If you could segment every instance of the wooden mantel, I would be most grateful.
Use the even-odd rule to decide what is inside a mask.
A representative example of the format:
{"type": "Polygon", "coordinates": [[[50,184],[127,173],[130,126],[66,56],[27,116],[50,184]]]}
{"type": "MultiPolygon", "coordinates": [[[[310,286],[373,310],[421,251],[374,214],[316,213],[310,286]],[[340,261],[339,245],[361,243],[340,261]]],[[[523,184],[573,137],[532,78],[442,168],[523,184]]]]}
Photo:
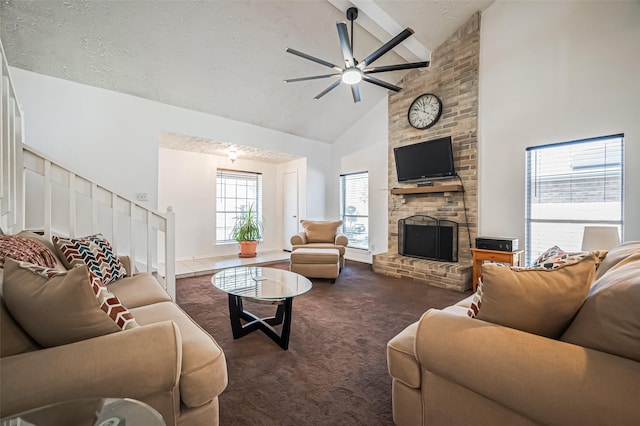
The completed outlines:
{"type": "Polygon", "coordinates": [[[431,186],[425,186],[405,188],[391,188],[391,194],[397,195],[412,194],[432,193],[455,192],[459,192],[463,191],[463,186],[460,184],[435,184],[431,186]]]}

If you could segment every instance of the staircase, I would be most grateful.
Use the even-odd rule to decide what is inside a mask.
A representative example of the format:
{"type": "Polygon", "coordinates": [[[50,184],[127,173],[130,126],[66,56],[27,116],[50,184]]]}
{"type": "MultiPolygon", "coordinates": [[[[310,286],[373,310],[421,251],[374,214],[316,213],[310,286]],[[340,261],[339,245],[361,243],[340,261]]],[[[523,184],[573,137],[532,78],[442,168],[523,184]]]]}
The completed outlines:
{"type": "Polygon", "coordinates": [[[110,241],[118,254],[130,256],[138,269],[156,274],[170,296],[175,300],[175,243],[174,214],[170,206],[165,214],[153,210],[124,197],[91,180],[76,174],[69,168],[24,144],[24,120],[12,83],[4,50],[1,43],[2,59],[0,94],[0,226],[4,233],[14,234],[25,229],[38,230],[49,240],[53,234],[72,237],[101,233],[110,241]],[[156,265],[160,263],[165,263],[160,274],[156,265]]]}

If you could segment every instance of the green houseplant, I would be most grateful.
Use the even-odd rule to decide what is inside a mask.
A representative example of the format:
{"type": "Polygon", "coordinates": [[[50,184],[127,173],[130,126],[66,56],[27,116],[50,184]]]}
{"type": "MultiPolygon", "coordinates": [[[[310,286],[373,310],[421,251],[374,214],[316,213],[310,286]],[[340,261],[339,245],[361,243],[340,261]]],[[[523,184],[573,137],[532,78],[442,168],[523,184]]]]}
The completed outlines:
{"type": "Polygon", "coordinates": [[[261,219],[259,218],[252,205],[240,216],[237,217],[232,232],[232,238],[240,243],[240,250],[239,257],[256,257],[256,248],[263,230],[263,224],[261,219]]]}

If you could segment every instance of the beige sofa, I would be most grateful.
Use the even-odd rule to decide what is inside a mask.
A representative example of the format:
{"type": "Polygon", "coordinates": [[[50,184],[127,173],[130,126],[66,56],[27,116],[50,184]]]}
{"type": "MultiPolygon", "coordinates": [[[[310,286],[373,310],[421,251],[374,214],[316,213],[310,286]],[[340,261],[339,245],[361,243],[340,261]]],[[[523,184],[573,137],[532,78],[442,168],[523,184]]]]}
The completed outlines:
{"type": "MultiPolygon", "coordinates": [[[[217,425],[219,416],[218,396],[227,386],[227,371],[224,353],[214,339],[196,324],[168,295],[153,276],[147,273],[133,273],[127,257],[121,257],[128,276],[106,286],[133,315],[139,326],[65,344],[43,346],[35,342],[54,337],[56,330],[50,330],[34,339],[23,328],[30,319],[15,311],[17,304],[13,301],[14,316],[9,309],[9,280],[16,276],[10,269],[16,270],[15,263],[9,260],[4,263],[4,294],[0,300],[1,328],[0,389],[1,395],[0,416],[5,417],[37,407],[61,401],[90,397],[129,397],[148,403],[162,415],[167,425],[217,425]],[[19,326],[18,317],[24,322],[19,326]]],[[[80,266],[64,275],[88,274],[80,266]]],[[[60,260],[56,258],[56,269],[64,269],[60,260]]],[[[30,235],[29,238],[38,240],[38,236],[30,235]]],[[[53,250],[52,244],[44,243],[53,250]]],[[[72,309],[67,306],[60,309],[72,309]]]]}
{"type": "MultiPolygon", "coordinates": [[[[588,279],[583,297],[576,307],[577,313],[568,317],[567,326],[560,322],[561,333],[551,337],[523,331],[514,327],[527,328],[527,324],[507,326],[468,316],[473,296],[443,310],[431,309],[388,342],[387,349],[388,370],[392,378],[393,419],[397,425],[531,425],[535,424],[576,425],[640,425],[640,336],[640,242],[629,242],[612,249],[588,279]]],[[[568,305],[554,305],[556,299],[547,298],[540,305],[539,319],[518,307],[513,321],[538,321],[538,325],[546,326],[557,310],[568,305]]],[[[511,269],[483,265],[483,274],[511,269]]],[[[517,300],[512,295],[513,305],[518,306],[524,295],[517,300]]],[[[539,280],[538,285],[545,286],[549,280],[539,280]]],[[[554,335],[558,330],[539,333],[554,335]]],[[[525,271],[524,274],[546,273],[525,271]]],[[[571,289],[574,294],[583,290],[571,289]]],[[[539,290],[529,288],[532,294],[539,290]]],[[[479,313],[487,306],[481,305],[479,313]]]]}

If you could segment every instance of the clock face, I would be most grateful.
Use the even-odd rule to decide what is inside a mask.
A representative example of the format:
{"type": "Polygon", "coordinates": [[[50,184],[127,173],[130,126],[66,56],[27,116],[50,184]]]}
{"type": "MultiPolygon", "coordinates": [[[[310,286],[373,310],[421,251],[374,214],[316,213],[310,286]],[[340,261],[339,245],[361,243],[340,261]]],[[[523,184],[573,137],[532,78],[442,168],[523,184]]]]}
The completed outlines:
{"type": "Polygon", "coordinates": [[[408,110],[408,121],[414,128],[421,129],[426,129],[434,125],[440,117],[442,112],[442,104],[440,100],[436,95],[430,94],[423,94],[414,100],[408,110]]]}

